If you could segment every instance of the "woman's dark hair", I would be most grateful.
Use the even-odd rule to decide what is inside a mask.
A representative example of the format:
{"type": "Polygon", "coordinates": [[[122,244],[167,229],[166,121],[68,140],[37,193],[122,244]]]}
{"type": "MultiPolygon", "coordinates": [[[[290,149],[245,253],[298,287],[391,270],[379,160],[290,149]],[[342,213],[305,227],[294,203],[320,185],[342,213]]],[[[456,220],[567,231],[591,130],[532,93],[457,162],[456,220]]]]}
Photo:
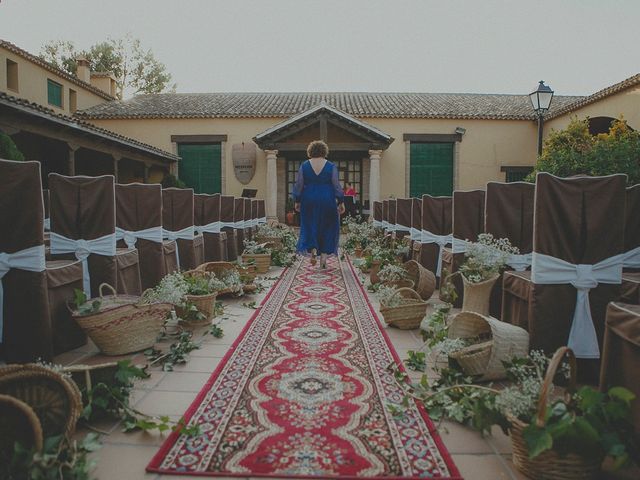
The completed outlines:
{"type": "Polygon", "coordinates": [[[308,158],[317,158],[322,157],[326,158],[329,153],[329,148],[325,141],[317,140],[310,143],[307,148],[307,152],[308,158]]]}

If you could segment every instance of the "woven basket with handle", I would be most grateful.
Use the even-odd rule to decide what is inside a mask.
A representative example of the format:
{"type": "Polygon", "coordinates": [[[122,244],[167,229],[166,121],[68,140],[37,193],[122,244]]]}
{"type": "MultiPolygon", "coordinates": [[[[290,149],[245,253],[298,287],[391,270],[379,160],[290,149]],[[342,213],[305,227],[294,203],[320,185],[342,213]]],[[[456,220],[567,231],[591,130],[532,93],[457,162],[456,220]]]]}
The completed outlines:
{"type": "Polygon", "coordinates": [[[103,353],[107,355],[121,355],[143,350],[153,346],[172,307],[170,303],[145,303],[145,292],[141,297],[128,295],[119,295],[111,285],[104,283],[99,286],[100,304],[98,312],[81,315],[76,311],[72,310],[72,317],[103,353]],[[108,296],[102,295],[105,288],[111,290],[112,294],[108,296]]]}
{"type": "Polygon", "coordinates": [[[401,305],[392,307],[381,306],[380,311],[385,321],[388,325],[396,327],[400,329],[414,329],[418,328],[426,313],[427,305],[415,291],[409,288],[400,288],[395,292],[395,296],[401,296],[401,305]]]}
{"type": "MultiPolygon", "coordinates": [[[[194,306],[203,316],[201,319],[196,320],[188,319],[189,317],[188,313],[185,308],[176,305],[175,309],[177,316],[184,320],[188,325],[195,326],[208,325],[215,316],[215,305],[218,292],[214,292],[203,295],[185,295],[186,301],[194,306]]],[[[195,269],[184,272],[184,276],[207,276],[207,272],[195,269]]]]}
{"type": "Polygon", "coordinates": [[[464,288],[463,304],[461,310],[475,312],[484,315],[489,315],[490,307],[490,302],[491,292],[496,282],[500,277],[499,274],[481,282],[475,283],[469,282],[462,274],[462,280],[464,288]]]}
{"type": "Polygon", "coordinates": [[[529,335],[527,331],[521,328],[475,312],[462,311],[451,319],[448,331],[448,337],[452,339],[458,338],[467,339],[479,339],[479,342],[448,355],[456,360],[467,375],[478,376],[477,380],[482,381],[501,379],[507,377],[503,362],[511,360],[515,357],[523,357],[527,355],[529,347],[529,335]]]}
{"type": "MultiPolygon", "coordinates": [[[[562,456],[552,450],[547,450],[531,460],[529,456],[526,442],[523,437],[523,431],[528,425],[513,416],[509,416],[511,438],[513,453],[513,462],[517,469],[529,478],[539,480],[581,480],[597,478],[600,471],[603,458],[585,457],[575,454],[569,454],[562,456]]],[[[549,395],[554,377],[564,357],[568,356],[570,369],[570,379],[566,394],[569,398],[576,388],[576,359],[571,349],[567,347],[562,347],[555,352],[548,367],[540,393],[536,418],[536,425],[543,427],[545,423],[549,395]]]]}
{"type": "Polygon", "coordinates": [[[10,463],[14,452],[14,445],[17,441],[24,447],[29,449],[33,448],[37,451],[41,450],[43,445],[43,434],[41,425],[37,416],[31,407],[26,403],[16,398],[9,395],[0,394],[0,462],[10,463]]]}
{"type": "Polygon", "coordinates": [[[418,262],[414,260],[410,260],[404,263],[404,269],[408,272],[408,276],[414,283],[414,288],[424,301],[429,300],[435,291],[436,283],[436,279],[434,274],[424,267],[418,262]]]}
{"type": "MultiPolygon", "coordinates": [[[[218,261],[214,262],[207,262],[198,266],[195,270],[214,273],[216,277],[221,278],[229,271],[238,271],[244,284],[243,289],[245,293],[253,293],[258,287],[252,282],[255,278],[255,266],[252,273],[249,269],[230,262],[218,261]]],[[[218,297],[219,296],[227,295],[235,292],[228,288],[217,292],[218,297]]]]}
{"type": "Polygon", "coordinates": [[[262,274],[267,273],[270,267],[271,263],[271,254],[252,254],[242,253],[242,260],[247,263],[253,261],[255,264],[257,273],[262,274]]]}

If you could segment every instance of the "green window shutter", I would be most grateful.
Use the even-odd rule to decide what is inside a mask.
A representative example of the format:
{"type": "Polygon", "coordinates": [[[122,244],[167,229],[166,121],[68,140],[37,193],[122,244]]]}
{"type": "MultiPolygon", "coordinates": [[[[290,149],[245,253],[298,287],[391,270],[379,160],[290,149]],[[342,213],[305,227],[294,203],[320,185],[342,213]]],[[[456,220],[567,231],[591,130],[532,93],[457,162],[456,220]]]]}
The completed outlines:
{"type": "Polygon", "coordinates": [[[517,169],[506,169],[506,179],[505,177],[506,182],[516,182],[523,181],[533,170],[533,168],[528,169],[526,168],[522,169],[521,167],[517,169]]]}
{"type": "Polygon", "coordinates": [[[63,107],[62,94],[62,85],[59,84],[49,79],[47,81],[47,86],[48,102],[49,104],[57,106],[61,108],[63,107]]]}
{"type": "Polygon", "coordinates": [[[419,198],[424,194],[429,194],[435,196],[448,196],[452,194],[453,188],[453,143],[416,143],[412,142],[410,145],[410,196],[419,198]]]}
{"type": "Polygon", "coordinates": [[[193,188],[196,193],[221,193],[221,144],[178,144],[178,153],[181,158],[179,165],[179,178],[189,187],[193,188]]]}

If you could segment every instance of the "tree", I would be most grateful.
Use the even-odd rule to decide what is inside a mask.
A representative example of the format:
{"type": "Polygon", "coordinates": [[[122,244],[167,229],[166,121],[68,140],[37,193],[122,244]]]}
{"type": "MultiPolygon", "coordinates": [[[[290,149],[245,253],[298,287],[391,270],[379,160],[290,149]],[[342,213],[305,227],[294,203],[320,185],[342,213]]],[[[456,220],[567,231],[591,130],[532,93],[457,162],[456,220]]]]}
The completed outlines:
{"type": "Polygon", "coordinates": [[[143,93],[160,93],[164,91],[175,91],[176,85],[170,85],[172,75],[168,73],[164,64],[158,60],[150,49],[145,49],[139,40],[128,34],[119,39],[110,38],[105,41],[96,43],[87,50],[78,50],[71,41],[52,41],[44,46],[40,54],[41,58],[57,67],[75,75],[77,64],[77,58],[84,57],[89,60],[91,70],[95,72],[111,72],[115,76],[117,97],[121,100],[125,96],[143,93]]]}
{"type": "Polygon", "coordinates": [[[0,131],[0,158],[10,160],[20,161],[24,161],[25,159],[22,153],[17,147],[11,137],[4,132],[0,131]]]}
{"type": "Polygon", "coordinates": [[[547,172],[562,177],[566,177],[579,174],[595,176],[623,173],[627,174],[629,185],[640,183],[640,133],[629,128],[626,122],[622,117],[612,122],[609,132],[594,136],[589,133],[589,127],[588,118],[581,120],[574,116],[566,129],[552,132],[545,142],[542,154],[539,158],[534,172],[529,176],[527,180],[535,180],[535,172],[547,172]]]}

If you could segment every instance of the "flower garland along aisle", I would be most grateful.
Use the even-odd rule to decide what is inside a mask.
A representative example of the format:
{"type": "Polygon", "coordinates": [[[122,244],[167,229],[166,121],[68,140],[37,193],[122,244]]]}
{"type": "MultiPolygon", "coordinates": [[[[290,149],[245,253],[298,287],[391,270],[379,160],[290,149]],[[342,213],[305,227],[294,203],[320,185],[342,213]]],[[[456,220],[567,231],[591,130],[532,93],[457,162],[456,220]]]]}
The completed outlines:
{"type": "MultiPolygon", "coordinates": [[[[406,393],[405,401],[415,398],[423,402],[431,418],[437,421],[445,419],[455,421],[489,435],[493,426],[498,426],[511,437],[513,448],[513,460],[516,468],[532,479],[596,479],[604,458],[610,458],[615,469],[640,462],[640,446],[634,430],[631,415],[631,403],[635,397],[631,392],[621,387],[614,387],[603,393],[590,386],[577,387],[575,381],[575,360],[571,351],[563,346],[551,359],[538,350],[503,361],[508,386],[495,387],[490,384],[481,385],[473,383],[479,378],[465,373],[456,359],[456,353],[480,340],[476,338],[451,338],[450,325],[456,321],[450,318],[451,304],[436,305],[420,326],[425,344],[421,350],[408,352],[409,358],[405,362],[409,368],[424,372],[427,368],[427,354],[431,359],[430,365],[435,374],[423,375],[419,382],[410,382],[408,376],[393,365],[388,366],[406,393]],[[554,379],[562,381],[566,388],[554,387],[554,379]]],[[[400,408],[393,413],[402,417],[404,409],[400,408]]]]}
{"type": "Polygon", "coordinates": [[[254,236],[254,240],[244,240],[244,250],[242,254],[243,261],[251,265],[256,265],[258,273],[266,273],[271,265],[275,266],[286,267],[292,266],[296,259],[296,250],[297,238],[292,229],[285,225],[279,224],[270,225],[266,224],[260,226],[254,236]]]}

